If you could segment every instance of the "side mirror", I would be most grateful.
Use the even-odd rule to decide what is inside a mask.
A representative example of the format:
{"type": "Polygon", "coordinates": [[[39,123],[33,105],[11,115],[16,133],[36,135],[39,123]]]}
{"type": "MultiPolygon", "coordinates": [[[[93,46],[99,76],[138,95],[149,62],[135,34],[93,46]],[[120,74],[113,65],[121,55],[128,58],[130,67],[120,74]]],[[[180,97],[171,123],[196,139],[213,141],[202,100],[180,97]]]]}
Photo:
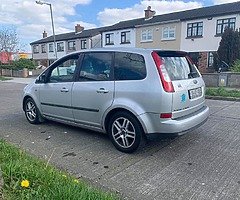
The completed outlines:
{"type": "Polygon", "coordinates": [[[36,83],[46,83],[47,80],[45,72],[44,74],[40,75],[36,81],[36,83]]]}

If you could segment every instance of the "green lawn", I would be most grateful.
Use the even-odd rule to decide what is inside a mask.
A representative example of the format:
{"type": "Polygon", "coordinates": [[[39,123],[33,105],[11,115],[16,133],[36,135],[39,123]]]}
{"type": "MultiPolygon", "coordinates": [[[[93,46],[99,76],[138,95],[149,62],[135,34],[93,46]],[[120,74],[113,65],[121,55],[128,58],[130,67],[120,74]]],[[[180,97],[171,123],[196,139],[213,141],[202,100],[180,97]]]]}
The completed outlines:
{"type": "Polygon", "coordinates": [[[2,76],[0,76],[0,81],[11,80],[11,78],[7,78],[2,76]]]}
{"type": "Polygon", "coordinates": [[[227,97],[231,97],[240,98],[240,90],[232,89],[226,89],[222,87],[217,87],[219,88],[207,88],[206,91],[206,95],[211,96],[216,96],[227,97]]]}
{"type": "Polygon", "coordinates": [[[4,199],[14,200],[23,199],[36,200],[40,199],[53,200],[111,200],[119,199],[115,194],[107,193],[98,190],[69,175],[65,173],[58,170],[52,166],[50,166],[43,161],[32,156],[2,140],[0,140],[0,165],[2,172],[4,181],[4,185],[3,190],[4,199]]]}

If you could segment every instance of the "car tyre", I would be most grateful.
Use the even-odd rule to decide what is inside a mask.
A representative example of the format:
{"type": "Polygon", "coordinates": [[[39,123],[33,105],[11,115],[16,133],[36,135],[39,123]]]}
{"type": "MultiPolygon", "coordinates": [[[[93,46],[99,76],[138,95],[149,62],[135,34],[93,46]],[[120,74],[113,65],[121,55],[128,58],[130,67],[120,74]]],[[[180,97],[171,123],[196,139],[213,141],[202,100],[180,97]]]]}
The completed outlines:
{"type": "Polygon", "coordinates": [[[32,98],[28,98],[24,103],[24,109],[25,115],[28,121],[32,124],[39,124],[40,122],[40,116],[41,116],[39,111],[33,99],[32,98]]]}
{"type": "Polygon", "coordinates": [[[111,118],[109,122],[108,131],[108,133],[113,144],[118,150],[127,153],[131,153],[135,151],[140,145],[143,139],[143,133],[144,133],[141,125],[137,119],[131,114],[127,112],[116,112],[111,118]]]}

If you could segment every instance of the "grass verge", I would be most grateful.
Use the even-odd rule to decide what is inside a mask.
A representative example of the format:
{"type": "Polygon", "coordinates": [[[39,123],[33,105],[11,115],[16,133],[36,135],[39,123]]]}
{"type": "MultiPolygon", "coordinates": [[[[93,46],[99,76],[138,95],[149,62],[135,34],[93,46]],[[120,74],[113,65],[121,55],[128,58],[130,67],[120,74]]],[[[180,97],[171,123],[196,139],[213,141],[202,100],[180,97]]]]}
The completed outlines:
{"type": "Polygon", "coordinates": [[[23,199],[30,199],[41,200],[45,199],[58,200],[63,199],[74,200],[78,199],[79,200],[112,200],[119,199],[115,194],[105,193],[88,185],[77,179],[71,176],[66,173],[62,172],[40,160],[9,144],[6,141],[0,140],[0,165],[2,172],[4,183],[3,189],[3,193],[4,199],[14,200],[23,199]]]}
{"type": "Polygon", "coordinates": [[[211,96],[229,97],[231,97],[240,98],[240,91],[235,89],[226,89],[222,87],[217,87],[219,88],[207,88],[206,93],[206,95],[211,96]]]}
{"type": "Polygon", "coordinates": [[[12,80],[10,79],[12,78],[7,78],[2,76],[0,76],[0,81],[12,80]]]}

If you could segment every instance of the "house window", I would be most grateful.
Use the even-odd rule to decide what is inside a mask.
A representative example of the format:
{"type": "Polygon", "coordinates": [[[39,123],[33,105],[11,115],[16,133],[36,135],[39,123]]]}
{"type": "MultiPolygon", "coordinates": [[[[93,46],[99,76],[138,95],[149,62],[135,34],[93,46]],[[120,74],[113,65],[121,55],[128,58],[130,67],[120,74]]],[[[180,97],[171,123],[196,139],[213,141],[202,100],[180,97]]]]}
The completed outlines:
{"type": "Polygon", "coordinates": [[[153,39],[153,33],[152,29],[148,29],[146,30],[142,30],[141,35],[141,41],[152,41],[153,39]]]}
{"type": "Polygon", "coordinates": [[[54,52],[53,43],[50,43],[49,46],[49,52],[54,52]]]}
{"type": "Polygon", "coordinates": [[[87,41],[85,40],[81,40],[81,49],[86,49],[87,47],[86,48],[87,41]]]}
{"type": "Polygon", "coordinates": [[[209,52],[208,55],[208,67],[213,67],[214,61],[214,56],[213,52],[209,52]]]}
{"type": "Polygon", "coordinates": [[[68,50],[76,50],[75,43],[75,41],[69,41],[68,44],[68,50]]]}
{"type": "Polygon", "coordinates": [[[46,53],[46,46],[47,45],[43,44],[42,43],[41,48],[42,53],[46,53]]]}
{"type": "Polygon", "coordinates": [[[124,31],[126,32],[121,32],[121,44],[130,43],[130,31],[124,31]]]}
{"type": "Polygon", "coordinates": [[[227,27],[231,28],[231,29],[235,30],[235,28],[236,18],[229,18],[227,19],[223,19],[217,20],[216,35],[221,35],[227,27]]]}
{"type": "Polygon", "coordinates": [[[203,22],[197,22],[195,23],[188,23],[187,26],[187,37],[201,37],[203,34],[203,22]]]}
{"type": "Polygon", "coordinates": [[[105,44],[108,45],[114,45],[114,34],[112,33],[108,34],[106,34],[105,39],[105,44]]]}
{"type": "Polygon", "coordinates": [[[174,40],[175,38],[175,27],[164,27],[162,30],[162,40],[174,40]]]}
{"type": "Polygon", "coordinates": [[[34,53],[39,53],[39,45],[34,45],[33,48],[33,53],[36,54],[34,53]]]}
{"type": "Polygon", "coordinates": [[[64,51],[64,43],[63,42],[59,42],[58,44],[57,42],[57,52],[61,52],[64,51]]]}

